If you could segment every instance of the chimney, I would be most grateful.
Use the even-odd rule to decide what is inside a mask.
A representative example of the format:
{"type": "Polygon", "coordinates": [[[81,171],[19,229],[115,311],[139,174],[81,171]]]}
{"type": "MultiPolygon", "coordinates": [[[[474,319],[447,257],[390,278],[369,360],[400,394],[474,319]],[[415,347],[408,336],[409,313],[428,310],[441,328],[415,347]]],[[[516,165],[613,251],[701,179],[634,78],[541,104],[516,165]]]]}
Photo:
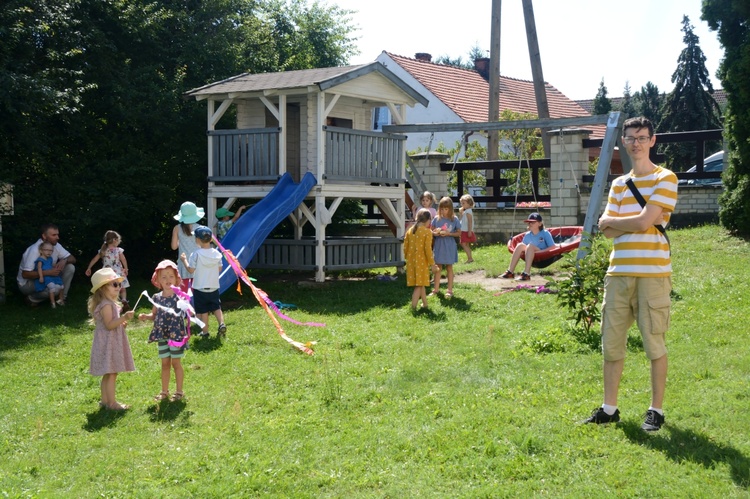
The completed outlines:
{"type": "Polygon", "coordinates": [[[489,81],[489,72],[490,58],[476,58],[474,61],[474,68],[485,80],[489,81]]]}
{"type": "Polygon", "coordinates": [[[432,58],[431,54],[427,53],[416,53],[415,55],[415,59],[419,61],[430,62],[432,58]]]}

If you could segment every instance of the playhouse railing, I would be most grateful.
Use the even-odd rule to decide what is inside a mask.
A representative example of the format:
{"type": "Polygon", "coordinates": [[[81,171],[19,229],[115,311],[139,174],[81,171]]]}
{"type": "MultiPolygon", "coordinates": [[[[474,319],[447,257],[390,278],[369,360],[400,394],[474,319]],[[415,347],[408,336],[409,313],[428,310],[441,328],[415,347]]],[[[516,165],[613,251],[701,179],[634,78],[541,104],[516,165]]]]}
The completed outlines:
{"type": "Polygon", "coordinates": [[[328,181],[344,181],[348,183],[354,181],[366,183],[391,184],[404,184],[403,164],[404,160],[404,147],[406,136],[326,126],[325,130],[325,167],[324,178],[328,181]]]}
{"type": "MultiPolygon", "coordinates": [[[[325,250],[325,271],[338,271],[368,268],[376,268],[405,265],[401,255],[401,241],[395,238],[346,237],[342,238],[328,239],[324,242],[325,250]]],[[[260,247],[248,266],[249,268],[264,269],[312,271],[316,270],[315,255],[316,241],[311,239],[296,240],[280,239],[266,239],[260,247]]]]}
{"type": "MultiPolygon", "coordinates": [[[[324,177],[327,181],[358,182],[369,184],[404,184],[404,147],[406,136],[326,126],[324,130],[325,136],[325,168],[324,177]]],[[[264,129],[216,130],[207,132],[211,143],[212,170],[209,176],[210,182],[275,181],[279,178],[279,128],[262,128],[264,129]]]]}
{"type": "Polygon", "coordinates": [[[220,182],[263,181],[261,180],[276,181],[279,176],[279,128],[265,128],[261,129],[223,130],[208,131],[211,146],[213,170],[209,176],[209,181],[220,182]]]}

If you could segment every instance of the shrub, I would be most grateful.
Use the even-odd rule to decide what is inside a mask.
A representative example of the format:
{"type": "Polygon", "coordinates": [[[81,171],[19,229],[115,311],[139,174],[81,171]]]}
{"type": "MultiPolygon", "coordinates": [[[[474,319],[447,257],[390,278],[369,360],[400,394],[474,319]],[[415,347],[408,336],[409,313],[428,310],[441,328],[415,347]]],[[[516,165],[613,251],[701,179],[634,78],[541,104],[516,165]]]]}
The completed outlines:
{"type": "Polygon", "coordinates": [[[582,246],[587,245],[589,250],[585,258],[577,260],[577,251],[568,253],[564,258],[561,268],[569,273],[567,279],[560,280],[557,284],[558,291],[557,298],[558,304],[569,311],[569,319],[575,320],[575,329],[579,332],[578,340],[588,344],[592,342],[598,345],[598,334],[594,326],[601,320],[601,305],[604,289],[604,280],[609,263],[609,257],[612,247],[611,242],[601,235],[594,236],[584,235],[582,246]]]}

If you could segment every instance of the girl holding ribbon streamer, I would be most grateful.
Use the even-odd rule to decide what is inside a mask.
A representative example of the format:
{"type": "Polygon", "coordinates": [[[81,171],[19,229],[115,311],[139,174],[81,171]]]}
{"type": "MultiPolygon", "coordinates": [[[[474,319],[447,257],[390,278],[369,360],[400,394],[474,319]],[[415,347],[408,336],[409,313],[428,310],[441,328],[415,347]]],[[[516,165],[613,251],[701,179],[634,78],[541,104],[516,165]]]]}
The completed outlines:
{"type": "Polygon", "coordinates": [[[164,260],[157,265],[151,279],[152,284],[162,290],[149,298],[153,305],[152,312],[148,314],[139,314],[139,320],[154,320],[154,325],[148,339],[149,343],[157,341],[158,355],[161,360],[161,392],[153,398],[158,402],[167,399],[174,401],[182,400],[184,396],[183,386],[184,376],[184,370],[181,361],[188,347],[189,333],[189,322],[186,327],[185,317],[188,313],[190,303],[180,303],[181,299],[174,289],[179,290],[181,280],[177,264],[170,260],[164,260]],[[169,386],[172,369],[175,374],[176,390],[170,399],[169,386]]]}

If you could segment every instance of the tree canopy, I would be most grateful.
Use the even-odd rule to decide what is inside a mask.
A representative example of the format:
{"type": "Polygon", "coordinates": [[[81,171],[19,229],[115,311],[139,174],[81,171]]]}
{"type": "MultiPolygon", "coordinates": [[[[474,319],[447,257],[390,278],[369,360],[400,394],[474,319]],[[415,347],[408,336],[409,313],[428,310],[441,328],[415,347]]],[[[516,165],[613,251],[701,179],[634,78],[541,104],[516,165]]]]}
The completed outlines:
{"type": "Polygon", "coordinates": [[[150,269],[154,260],[170,255],[168,234],[181,201],[190,200],[200,203],[205,199],[206,179],[205,108],[183,98],[184,91],[245,72],[253,73],[343,65],[355,51],[348,10],[297,0],[185,0],[179,1],[153,0],[8,0],[0,12],[0,182],[14,184],[15,223],[6,224],[4,237],[10,265],[34,239],[42,222],[58,223],[66,249],[92,257],[106,229],[115,229],[124,236],[123,246],[147,260],[143,266],[150,269]]]}
{"type": "Polygon", "coordinates": [[[750,107],[750,3],[733,0],[703,0],[702,17],[708,23],[710,28],[718,31],[719,40],[724,50],[724,58],[721,63],[717,75],[727,93],[727,108],[725,114],[725,139],[728,145],[728,150],[725,154],[725,169],[723,175],[724,191],[720,197],[720,220],[723,226],[734,232],[750,237],[750,115],[747,111],[750,107]]]}

